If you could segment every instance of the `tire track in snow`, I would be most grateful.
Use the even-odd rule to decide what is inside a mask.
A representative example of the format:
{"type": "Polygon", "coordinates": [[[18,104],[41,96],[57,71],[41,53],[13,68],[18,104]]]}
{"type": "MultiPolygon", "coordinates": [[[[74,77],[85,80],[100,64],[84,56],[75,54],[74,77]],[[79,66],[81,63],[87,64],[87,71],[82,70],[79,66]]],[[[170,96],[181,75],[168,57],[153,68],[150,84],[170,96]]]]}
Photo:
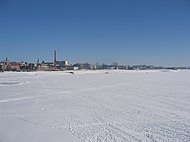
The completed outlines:
{"type": "Polygon", "coordinates": [[[15,101],[26,100],[31,99],[36,97],[22,97],[20,98],[12,98],[8,99],[0,100],[0,103],[12,102],[15,101]]]}
{"type": "MultiPolygon", "coordinates": [[[[36,96],[24,97],[16,98],[12,98],[1,100],[0,99],[0,103],[3,103],[17,101],[26,100],[40,98],[41,97],[54,96],[58,96],[59,94],[58,95],[52,94],[50,95],[51,94],[44,92],[49,95],[41,95],[36,96]]],[[[83,92],[84,91],[88,91],[93,90],[91,91],[96,90],[100,90],[104,88],[105,87],[107,87],[107,85],[99,87],[95,87],[81,88],[76,90],[70,91],[65,91],[59,92],[57,93],[65,94],[74,93],[79,91],[83,92]]],[[[42,83],[39,84],[42,85],[42,83]]],[[[112,87],[114,87],[113,85],[112,87]]]]}

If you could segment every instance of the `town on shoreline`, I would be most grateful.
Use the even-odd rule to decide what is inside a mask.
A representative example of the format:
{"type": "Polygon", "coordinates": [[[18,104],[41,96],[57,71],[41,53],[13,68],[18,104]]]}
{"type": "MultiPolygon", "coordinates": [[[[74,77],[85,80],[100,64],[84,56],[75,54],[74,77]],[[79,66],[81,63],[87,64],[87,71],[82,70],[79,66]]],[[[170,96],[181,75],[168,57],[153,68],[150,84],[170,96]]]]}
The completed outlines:
{"type": "Polygon", "coordinates": [[[146,65],[131,65],[133,66],[125,65],[119,65],[119,64],[115,62],[110,65],[108,64],[103,64],[105,63],[100,64],[96,63],[97,64],[81,63],[69,64],[68,61],[57,61],[56,58],[56,50],[54,50],[53,62],[48,62],[42,61],[40,64],[39,59],[38,59],[36,63],[29,63],[22,61],[23,62],[10,61],[7,57],[5,60],[1,61],[0,62],[0,72],[9,71],[14,71],[18,72],[23,71],[29,72],[30,71],[55,71],[74,70],[80,70],[84,69],[89,70],[105,70],[109,69],[114,70],[120,69],[121,70],[148,70],[167,69],[171,70],[186,69],[190,69],[190,67],[166,67],[162,66],[146,65]]]}

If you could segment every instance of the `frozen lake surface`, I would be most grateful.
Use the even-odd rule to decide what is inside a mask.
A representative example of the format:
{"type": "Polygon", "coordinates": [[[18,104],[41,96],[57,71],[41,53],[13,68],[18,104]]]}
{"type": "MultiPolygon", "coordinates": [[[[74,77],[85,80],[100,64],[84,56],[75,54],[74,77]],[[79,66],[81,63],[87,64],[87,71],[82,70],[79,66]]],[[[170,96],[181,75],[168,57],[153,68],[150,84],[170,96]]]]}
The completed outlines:
{"type": "Polygon", "coordinates": [[[73,74],[65,72],[41,72],[19,73],[5,72],[0,74],[0,142],[190,142],[190,71],[75,71],[73,74]]]}

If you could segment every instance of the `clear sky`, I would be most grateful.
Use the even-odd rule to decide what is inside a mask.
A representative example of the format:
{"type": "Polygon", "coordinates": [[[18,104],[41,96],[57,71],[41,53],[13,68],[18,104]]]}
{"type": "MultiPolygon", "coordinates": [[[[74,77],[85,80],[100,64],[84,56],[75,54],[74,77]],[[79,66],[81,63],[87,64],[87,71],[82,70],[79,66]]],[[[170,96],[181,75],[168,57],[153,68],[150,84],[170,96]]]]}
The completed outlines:
{"type": "Polygon", "coordinates": [[[4,60],[7,56],[10,60],[36,62],[38,57],[41,60],[49,61],[53,61],[53,50],[57,49],[57,56],[59,60],[67,60],[71,63],[82,62],[97,63],[109,63],[116,62],[127,65],[138,64],[149,64],[169,66],[190,66],[190,0],[0,0],[0,60],[4,60]]]}

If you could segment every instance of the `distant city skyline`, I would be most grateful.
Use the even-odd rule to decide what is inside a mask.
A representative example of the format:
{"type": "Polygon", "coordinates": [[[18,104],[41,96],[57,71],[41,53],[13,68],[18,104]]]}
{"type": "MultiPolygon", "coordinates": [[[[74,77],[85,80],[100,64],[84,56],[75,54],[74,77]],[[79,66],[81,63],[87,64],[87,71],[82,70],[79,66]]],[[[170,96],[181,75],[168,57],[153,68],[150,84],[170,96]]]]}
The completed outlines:
{"type": "Polygon", "coordinates": [[[150,65],[173,66],[190,66],[190,15],[190,1],[186,0],[159,0],[155,1],[149,0],[98,0],[94,1],[82,0],[34,0],[30,1],[20,0],[0,0],[0,60],[7,58],[11,60],[20,61],[37,62],[38,57],[42,61],[53,61],[53,51],[57,50],[57,60],[66,60],[72,63],[82,62],[95,63],[103,63],[110,64],[114,62],[125,65],[130,65],[143,64],[150,65]]]}

